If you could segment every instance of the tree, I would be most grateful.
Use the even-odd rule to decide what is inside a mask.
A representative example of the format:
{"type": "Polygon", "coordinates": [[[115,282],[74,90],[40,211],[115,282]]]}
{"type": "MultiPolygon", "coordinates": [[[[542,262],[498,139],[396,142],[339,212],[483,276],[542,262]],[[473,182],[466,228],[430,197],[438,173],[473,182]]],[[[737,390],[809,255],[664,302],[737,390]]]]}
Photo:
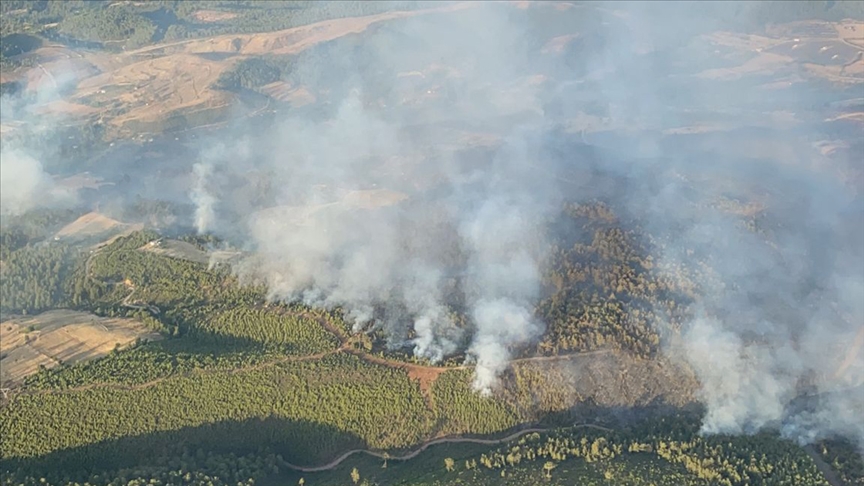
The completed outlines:
{"type": "Polygon", "coordinates": [[[555,468],[557,467],[555,463],[551,461],[548,461],[544,464],[543,468],[545,475],[547,479],[551,479],[551,471],[555,468]]]}
{"type": "Polygon", "coordinates": [[[352,480],[354,484],[358,483],[360,479],[360,475],[358,470],[355,466],[352,470],[350,475],[352,480]]]}
{"type": "Polygon", "coordinates": [[[446,471],[451,472],[454,470],[454,461],[452,458],[448,457],[444,459],[444,462],[446,471]]]}
{"type": "Polygon", "coordinates": [[[300,486],[304,486],[305,483],[305,479],[304,478],[300,478],[298,482],[298,485],[300,486]]]}

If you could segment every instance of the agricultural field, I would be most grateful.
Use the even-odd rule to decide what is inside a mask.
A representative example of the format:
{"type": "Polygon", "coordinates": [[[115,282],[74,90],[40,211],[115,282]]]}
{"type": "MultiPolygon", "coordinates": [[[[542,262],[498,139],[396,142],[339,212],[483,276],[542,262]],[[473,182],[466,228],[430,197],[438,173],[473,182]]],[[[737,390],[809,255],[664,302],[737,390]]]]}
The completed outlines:
{"type": "Polygon", "coordinates": [[[159,340],[161,336],[154,333],[142,323],[132,319],[99,317],[88,313],[66,310],[56,310],[33,316],[5,318],[0,329],[2,386],[8,387],[19,383],[42,368],[50,369],[61,364],[73,365],[104,356],[116,349],[121,349],[138,340],[159,340]]]}
{"type": "Polygon", "coordinates": [[[125,224],[101,214],[93,212],[84,215],[60,229],[54,236],[55,241],[98,242],[109,241],[121,235],[128,234],[136,230],[144,229],[142,225],[131,225],[125,224]]]}
{"type": "Polygon", "coordinates": [[[210,259],[207,253],[201,250],[191,243],[177,240],[164,240],[160,239],[149,242],[141,249],[157,254],[190,261],[203,264],[207,264],[210,259]]]}

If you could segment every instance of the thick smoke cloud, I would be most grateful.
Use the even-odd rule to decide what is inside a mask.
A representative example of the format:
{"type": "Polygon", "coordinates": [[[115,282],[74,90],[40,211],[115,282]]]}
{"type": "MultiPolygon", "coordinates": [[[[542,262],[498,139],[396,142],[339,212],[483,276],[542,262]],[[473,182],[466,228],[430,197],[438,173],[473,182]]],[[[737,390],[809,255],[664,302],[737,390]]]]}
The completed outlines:
{"type": "Polygon", "coordinates": [[[75,190],[57,184],[42,161],[51,154],[44,145],[44,140],[62,120],[61,115],[40,113],[39,109],[47,103],[59,99],[61,92],[73,82],[72,77],[59,75],[49,83],[41,83],[30,90],[12,94],[4,94],[0,99],[0,128],[4,134],[0,138],[0,213],[4,216],[15,216],[35,208],[69,206],[77,201],[75,190]]]}
{"type": "Polygon", "coordinates": [[[604,200],[655,238],[657,270],[688,268],[699,289],[690,320],[677,330],[664,330],[665,352],[686,358],[702,384],[701,398],[706,406],[704,433],[748,433],[771,426],[802,442],[839,432],[864,443],[863,416],[864,350],[853,349],[864,322],[864,245],[860,189],[844,182],[805,138],[826,137],[811,109],[832,96],[802,84],[781,92],[766,89],[760,80],[721,81],[704,76],[704,71],[732,61],[712,58],[719,50],[693,34],[719,29],[712,16],[640,2],[593,18],[585,6],[586,22],[577,37],[563,55],[543,47],[555,33],[554,21],[523,11],[511,6],[488,5],[445,16],[428,15],[394,26],[396,43],[374,42],[364,52],[332,50],[327,60],[332,76],[311,57],[301,58],[295,70],[310,79],[334,84],[333,114],[324,121],[298,116],[281,121],[246,150],[204,152],[197,168],[193,200],[198,206],[199,230],[232,236],[253,254],[236,269],[242,277],[267,284],[271,298],[344,309],[357,330],[381,329],[392,347],[408,347],[434,362],[460,351],[475,365],[474,387],[489,394],[516,350],[536,340],[546,327],[534,317],[533,307],[540,296],[540,266],[547,243],[546,224],[564,201],[604,200]],[[738,200],[757,203],[757,231],[717,202],[738,200]],[[775,126],[776,111],[804,113],[792,130],[775,126]],[[708,134],[676,135],[683,126],[721,126],[708,134]],[[486,146],[464,142],[467,133],[494,140],[486,146]],[[236,181],[268,180],[255,191],[236,181]],[[369,65],[392,70],[386,76],[363,68],[369,65]],[[799,399],[807,389],[815,400],[799,399]]]}
{"type": "MultiPolygon", "coordinates": [[[[812,148],[811,141],[836,137],[817,122],[807,122],[816,99],[831,92],[830,88],[817,94],[805,84],[779,92],[762,87],[763,79],[733,83],[704,81],[700,71],[687,76],[658,69],[657,64],[643,61],[613,64],[619,75],[605,79],[604,90],[630,102],[620,121],[645,127],[629,144],[616,137],[596,141],[614,151],[619,162],[597,161],[594,166],[626,181],[624,191],[606,195],[635,218],[644,229],[662,241],[659,267],[698,269],[699,296],[693,306],[693,318],[669,344],[665,352],[684,355],[702,384],[701,397],[707,409],[702,431],[706,433],[751,433],[766,427],[779,428],[785,435],[805,443],[832,434],[846,435],[864,446],[860,417],[864,415],[864,353],[854,337],[864,330],[864,217],[860,203],[862,189],[842,178],[842,165],[856,161],[828,161],[812,148]],[[710,110],[719,103],[737,112],[738,129],[705,135],[658,137],[658,132],[685,124],[681,114],[710,110]],[[758,230],[746,227],[740,217],[718,207],[717,201],[759,201],[758,230]],[[774,129],[770,115],[782,106],[802,119],[796,130],[774,129]],[[686,79],[675,101],[669,91],[679,85],[670,75],[686,79]],[[769,127],[749,136],[743,128],[750,125],[769,127]],[[629,79],[639,79],[638,88],[622,75],[626,70],[629,79]],[[659,107],[655,100],[669,100],[659,107]]],[[[704,18],[680,19],[674,10],[664,12],[665,17],[630,15],[629,20],[657,19],[657,31],[646,31],[654,46],[664,43],[663,25],[676,20],[685,25],[702,24],[711,31],[718,26],[704,18]]],[[[700,66],[700,62],[687,56],[687,45],[663,58],[663,66],[700,66]]],[[[616,50],[599,52],[596,64],[608,67],[610,58],[626,59],[616,50]]]]}
{"type": "Polygon", "coordinates": [[[0,211],[4,215],[18,215],[38,205],[40,200],[52,186],[51,178],[43,171],[41,163],[37,160],[22,152],[4,147],[0,152],[0,211]]]}

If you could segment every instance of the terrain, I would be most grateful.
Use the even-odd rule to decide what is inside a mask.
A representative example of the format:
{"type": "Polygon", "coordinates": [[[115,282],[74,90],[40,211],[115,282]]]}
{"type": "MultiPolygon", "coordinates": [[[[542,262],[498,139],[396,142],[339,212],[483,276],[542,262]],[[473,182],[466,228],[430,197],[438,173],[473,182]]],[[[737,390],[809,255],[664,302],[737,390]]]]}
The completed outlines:
{"type": "Polygon", "coordinates": [[[139,322],[131,320],[102,318],[85,313],[70,311],[51,311],[31,317],[4,318],[2,332],[2,386],[6,388],[20,382],[26,377],[35,373],[41,368],[47,369],[66,363],[70,365],[100,357],[140,339],[158,340],[159,335],[151,333],[139,322]]]}
{"type": "MultiPolygon", "coordinates": [[[[2,484],[322,484],[570,484],[815,485],[864,484],[864,458],[853,431],[809,427],[827,412],[841,418],[864,413],[864,332],[859,243],[864,245],[864,11],[854,2],[759,3],[733,14],[719,7],[709,29],[693,21],[668,38],[647,29],[639,12],[604,3],[354,2],[165,2],[7,2],[2,3],[3,192],[30,184],[18,153],[33,154],[43,172],[22,200],[4,199],[0,235],[2,389],[0,420],[2,484]],[[538,247],[537,290],[527,305],[540,331],[501,346],[507,356],[487,393],[477,390],[478,359],[471,339],[482,332],[471,302],[478,257],[459,238],[462,198],[487,182],[508,196],[550,195],[530,237],[511,243],[506,234],[515,218],[502,214],[470,234],[509,246],[538,247]],[[428,337],[397,291],[417,282],[396,280],[388,300],[373,296],[365,322],[343,284],[347,276],[320,262],[331,259],[357,265],[361,289],[417,262],[387,261],[386,254],[420,254],[435,266],[441,285],[413,299],[439,298],[450,331],[428,337]],[[706,424],[737,414],[735,395],[761,387],[783,398],[777,417],[706,431],[706,424]],[[741,345],[706,366],[700,359],[729,349],[728,334],[696,324],[728,317],[747,329],[735,335],[741,345]],[[716,375],[745,374],[755,367],[776,381],[739,380],[732,385],[716,375]],[[782,361],[795,353],[811,359],[810,345],[819,347],[818,364],[782,361]],[[297,281],[326,277],[325,285],[297,288],[297,281]],[[791,326],[778,331],[764,322],[776,319],[791,326]]],[[[652,14],[673,20],[695,15],[684,7],[652,14]]],[[[496,273],[485,288],[521,279],[496,273]]],[[[774,410],[754,391],[751,405],[774,410]]],[[[493,269],[522,261],[507,254],[493,269]]],[[[503,316],[491,336],[507,335],[503,316]]],[[[489,201],[466,199],[471,211],[489,201]]]]}

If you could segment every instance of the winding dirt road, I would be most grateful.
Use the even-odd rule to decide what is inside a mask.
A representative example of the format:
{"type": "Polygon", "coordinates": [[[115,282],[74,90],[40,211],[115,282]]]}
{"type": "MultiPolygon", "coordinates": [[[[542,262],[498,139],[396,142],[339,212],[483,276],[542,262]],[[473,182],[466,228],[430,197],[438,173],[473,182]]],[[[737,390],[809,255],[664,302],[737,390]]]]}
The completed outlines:
{"type": "MultiPolygon", "coordinates": [[[[499,439],[486,439],[462,437],[461,436],[437,438],[424,443],[411,452],[401,456],[392,456],[386,453],[365,449],[354,449],[346,452],[329,462],[320,466],[300,466],[289,463],[285,464],[290,468],[302,472],[323,472],[334,468],[353,455],[358,454],[364,454],[384,460],[406,461],[414,458],[431,446],[447,443],[468,443],[486,445],[495,445],[511,441],[525,435],[533,433],[545,433],[555,428],[526,428],[499,439]]],[[[592,424],[579,424],[573,428],[592,428],[608,432],[612,432],[612,429],[592,424]]]]}

